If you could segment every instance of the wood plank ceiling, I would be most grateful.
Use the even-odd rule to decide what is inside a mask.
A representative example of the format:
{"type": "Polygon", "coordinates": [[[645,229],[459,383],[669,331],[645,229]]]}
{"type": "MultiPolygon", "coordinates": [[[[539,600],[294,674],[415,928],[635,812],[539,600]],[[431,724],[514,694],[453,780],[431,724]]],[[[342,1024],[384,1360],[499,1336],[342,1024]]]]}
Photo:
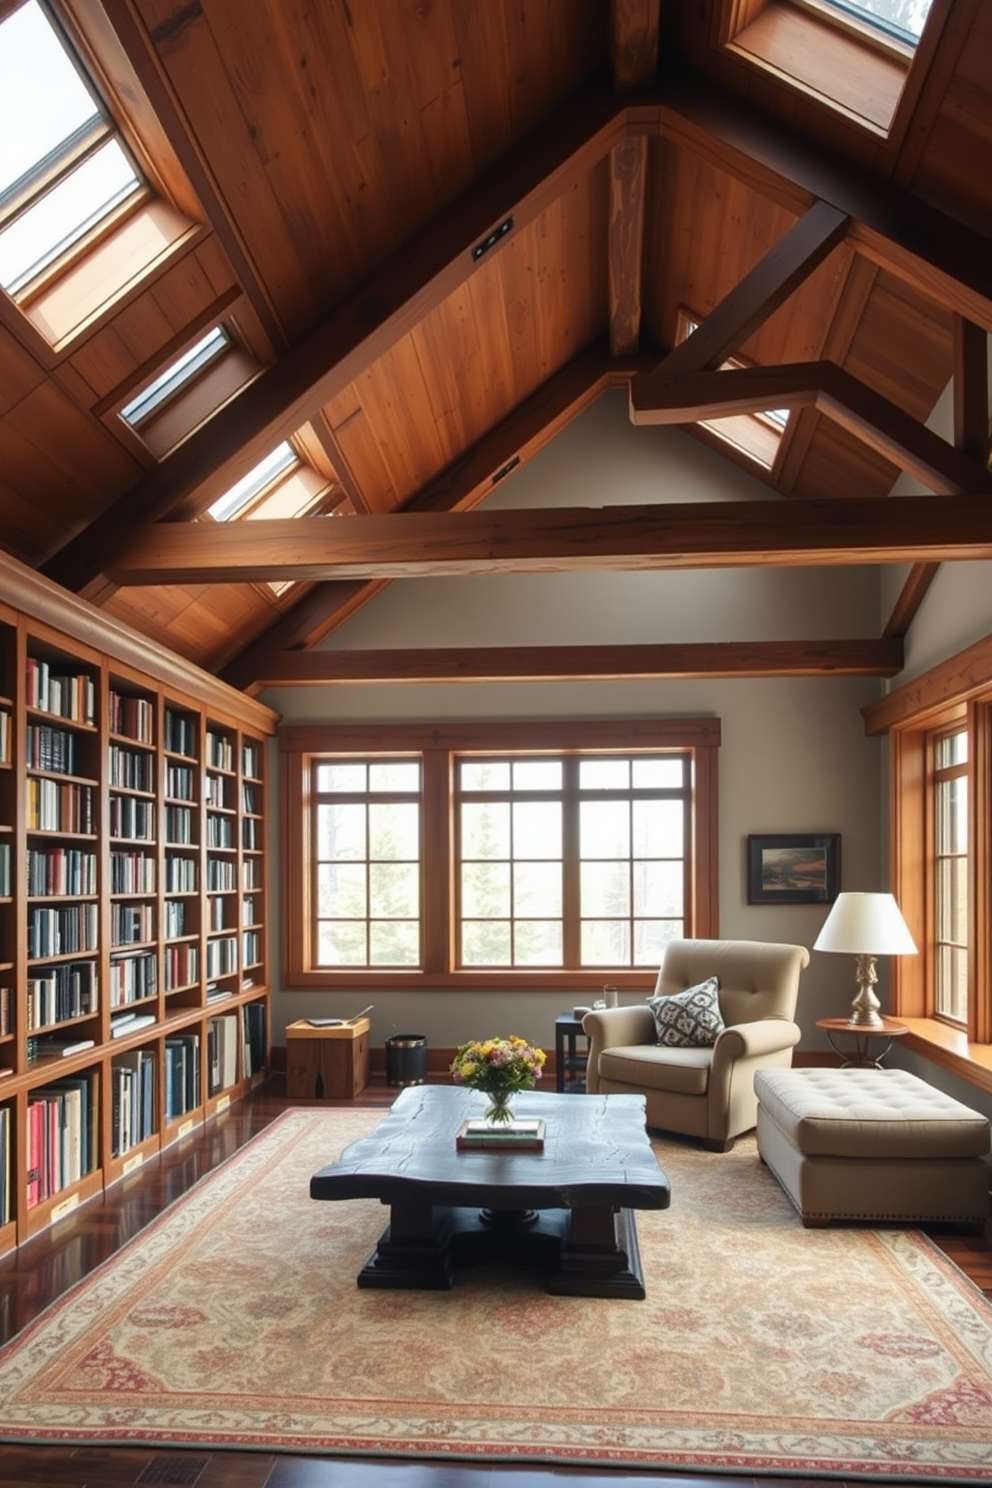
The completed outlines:
{"type": "MultiPolygon", "coordinates": [[[[484,571],[536,567],[907,561],[915,568],[884,635],[852,645],[747,647],[729,674],[899,669],[900,643],[935,562],[992,554],[986,337],[992,322],[992,8],[978,0],[937,0],[887,127],[869,126],[745,46],[806,13],[799,0],[379,0],[52,0],[52,6],[88,60],[153,182],[192,222],[180,245],[54,344],[34,315],[0,295],[0,546],[181,653],[247,688],[329,674],[334,657],[299,659],[398,573],[484,571]],[[465,514],[609,387],[630,386],[633,422],[678,422],[767,483],[769,502],[634,510],[607,525],[582,512],[465,514]],[[176,447],[157,458],[117,417],[121,405],[213,322],[233,325],[248,367],[219,408],[176,447]],[[335,520],[215,525],[194,519],[283,438],[292,438],[322,480],[335,520]],[[770,471],[715,438],[697,420],[773,407],[794,410],[770,471]],[[954,372],[954,446],[922,427],[954,372]],[[936,494],[908,501],[887,496],[903,469],[936,494]],[[681,315],[700,327],[676,346],[681,315]]],[[[660,646],[600,657],[451,655],[450,675],[536,675],[663,674],[718,667],[714,655],[660,646]]],[[[376,652],[369,675],[390,675],[391,664],[376,652]]],[[[428,677],[445,666],[436,656],[418,661],[428,677]]]]}

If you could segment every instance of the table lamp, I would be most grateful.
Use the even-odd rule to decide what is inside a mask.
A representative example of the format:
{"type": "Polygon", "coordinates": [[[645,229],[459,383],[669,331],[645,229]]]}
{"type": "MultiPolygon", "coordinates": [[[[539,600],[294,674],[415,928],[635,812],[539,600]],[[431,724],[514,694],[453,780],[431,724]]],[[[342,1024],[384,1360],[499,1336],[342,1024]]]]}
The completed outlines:
{"type": "Polygon", "coordinates": [[[856,974],[858,991],[853,1001],[849,1023],[853,1027],[880,1027],[883,1022],[874,988],[877,978],[875,962],[878,955],[916,954],[917,948],[893,895],[885,892],[845,892],[838,895],[814,945],[815,950],[853,954],[857,957],[856,974]]]}

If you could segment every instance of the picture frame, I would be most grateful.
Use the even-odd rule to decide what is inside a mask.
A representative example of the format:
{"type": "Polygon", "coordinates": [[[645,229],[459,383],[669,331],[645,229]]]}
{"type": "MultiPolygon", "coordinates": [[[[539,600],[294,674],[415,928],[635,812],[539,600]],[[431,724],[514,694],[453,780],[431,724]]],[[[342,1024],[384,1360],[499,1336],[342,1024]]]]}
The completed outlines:
{"type": "Polygon", "coordinates": [[[747,883],[749,904],[829,904],[837,897],[840,880],[840,833],[821,834],[749,834],[747,841],[747,883]]]}

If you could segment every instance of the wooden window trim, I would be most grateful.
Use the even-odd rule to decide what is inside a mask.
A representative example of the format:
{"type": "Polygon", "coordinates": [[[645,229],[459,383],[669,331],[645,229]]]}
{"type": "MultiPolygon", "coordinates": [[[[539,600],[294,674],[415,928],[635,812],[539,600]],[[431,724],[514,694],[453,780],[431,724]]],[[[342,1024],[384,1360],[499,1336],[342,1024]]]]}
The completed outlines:
{"type": "MultiPolygon", "coordinates": [[[[693,754],[691,798],[694,821],[691,880],[685,911],[686,933],[698,937],[718,937],[718,867],[717,772],[720,725],[718,718],[527,723],[291,726],[280,730],[282,831],[283,985],[291,989],[365,988],[509,991],[568,988],[577,991],[602,987],[604,970],[547,970],[540,968],[456,969],[455,954],[453,820],[455,755],[475,751],[619,752],[665,748],[680,748],[693,754]],[[309,891],[310,765],[315,756],[332,752],[361,755],[419,753],[424,760],[422,886],[436,886],[422,897],[423,967],[415,970],[347,968],[340,971],[316,970],[309,965],[312,919],[309,891]]],[[[655,984],[655,970],[644,968],[609,973],[611,982],[626,989],[648,991],[655,984]]]]}
{"type": "Polygon", "coordinates": [[[775,77],[877,137],[897,145],[904,134],[950,10],[951,0],[934,0],[917,46],[912,48],[814,0],[723,0],[716,18],[715,44],[747,65],[775,77]]]}
{"type": "Polygon", "coordinates": [[[919,955],[891,958],[892,1013],[910,1027],[904,1045],[970,1083],[992,1093],[992,912],[989,901],[992,886],[992,670],[988,665],[992,636],[945,661],[865,711],[869,734],[890,731],[892,888],[916,942],[919,955]],[[932,787],[931,752],[934,735],[966,724],[969,735],[969,967],[967,1028],[960,1028],[935,1015],[933,977],[932,787]]]}

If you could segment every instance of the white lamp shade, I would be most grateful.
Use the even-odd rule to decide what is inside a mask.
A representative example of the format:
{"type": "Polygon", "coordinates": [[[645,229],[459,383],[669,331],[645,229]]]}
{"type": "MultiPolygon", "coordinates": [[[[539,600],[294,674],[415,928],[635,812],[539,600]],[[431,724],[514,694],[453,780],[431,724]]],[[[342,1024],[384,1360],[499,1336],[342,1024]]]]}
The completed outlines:
{"type": "Polygon", "coordinates": [[[885,892],[846,892],[838,895],[814,945],[815,950],[863,955],[885,955],[916,954],[917,948],[893,895],[885,892]]]}

